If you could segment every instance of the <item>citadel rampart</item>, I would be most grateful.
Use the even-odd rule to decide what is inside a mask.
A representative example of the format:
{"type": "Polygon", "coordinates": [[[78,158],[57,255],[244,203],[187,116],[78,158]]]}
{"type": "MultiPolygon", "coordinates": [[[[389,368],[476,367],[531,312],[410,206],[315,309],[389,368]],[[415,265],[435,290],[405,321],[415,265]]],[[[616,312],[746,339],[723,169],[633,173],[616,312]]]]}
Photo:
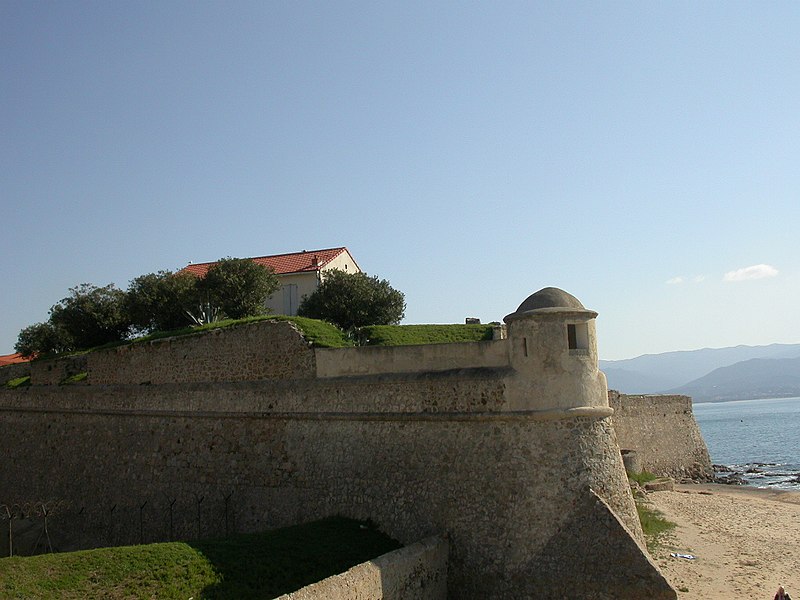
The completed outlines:
{"type": "Polygon", "coordinates": [[[67,545],[86,546],[186,538],[277,527],[337,514],[375,521],[390,535],[408,544],[432,535],[447,534],[450,543],[447,583],[449,598],[551,598],[571,588],[593,598],[676,597],[647,555],[619,451],[602,373],[598,372],[593,313],[566,293],[549,288],[531,296],[508,318],[508,340],[426,347],[331,350],[309,348],[289,323],[258,323],[222,331],[214,337],[200,336],[155,342],[148,348],[112,349],[87,357],[87,385],[57,386],[35,381],[30,388],[0,392],[0,443],[7,461],[0,473],[0,502],[11,504],[53,499],[50,530],[67,545]]]}
{"type": "Polygon", "coordinates": [[[22,362],[14,364],[0,366],[0,386],[4,385],[8,382],[15,379],[32,375],[31,374],[31,362],[22,362]]]}
{"type": "Polygon", "coordinates": [[[615,411],[612,419],[620,449],[634,451],[641,469],[662,476],[669,476],[679,480],[714,480],[714,475],[709,453],[693,415],[691,398],[679,395],[625,395],[609,390],[609,405],[615,411]]]}

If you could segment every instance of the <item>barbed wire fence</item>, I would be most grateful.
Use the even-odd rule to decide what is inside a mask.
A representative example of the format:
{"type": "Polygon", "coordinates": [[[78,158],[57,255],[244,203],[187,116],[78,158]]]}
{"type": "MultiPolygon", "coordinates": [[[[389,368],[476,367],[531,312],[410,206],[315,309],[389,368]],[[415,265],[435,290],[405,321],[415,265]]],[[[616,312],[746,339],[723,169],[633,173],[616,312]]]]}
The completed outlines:
{"type": "Polygon", "coordinates": [[[237,507],[234,491],[221,492],[215,491],[163,494],[152,497],[141,497],[118,503],[102,503],[77,507],[62,499],[42,500],[23,502],[0,502],[0,525],[3,531],[0,546],[0,556],[22,556],[85,548],[131,544],[143,544],[161,541],[196,540],[208,536],[220,535],[229,536],[236,533],[236,516],[244,507],[237,507]]]}

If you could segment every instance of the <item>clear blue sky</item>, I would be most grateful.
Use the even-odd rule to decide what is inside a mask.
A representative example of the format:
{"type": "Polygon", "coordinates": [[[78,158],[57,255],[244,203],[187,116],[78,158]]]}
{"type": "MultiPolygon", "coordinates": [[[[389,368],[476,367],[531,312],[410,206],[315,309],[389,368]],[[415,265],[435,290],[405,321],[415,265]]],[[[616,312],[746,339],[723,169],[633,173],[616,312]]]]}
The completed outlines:
{"type": "Polygon", "coordinates": [[[787,2],[361,2],[49,2],[2,0],[0,9],[0,354],[12,351],[19,329],[48,318],[48,309],[79,283],[127,285],[137,275],[227,256],[241,257],[346,245],[365,271],[387,279],[407,295],[407,323],[460,322],[467,316],[499,321],[529,294],[545,286],[561,286],[598,312],[600,357],[612,359],[666,351],[800,340],[797,304],[800,297],[800,4],[787,2]]]}

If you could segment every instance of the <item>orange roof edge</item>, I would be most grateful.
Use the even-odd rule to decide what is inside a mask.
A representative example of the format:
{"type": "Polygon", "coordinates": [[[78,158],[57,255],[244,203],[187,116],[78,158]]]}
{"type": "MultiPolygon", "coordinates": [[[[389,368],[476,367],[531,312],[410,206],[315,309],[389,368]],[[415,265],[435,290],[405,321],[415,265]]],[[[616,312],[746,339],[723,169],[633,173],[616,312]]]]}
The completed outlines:
{"type": "Polygon", "coordinates": [[[0,366],[3,366],[28,362],[32,359],[23,357],[20,353],[14,353],[16,354],[0,355],[0,366]]]}
{"type": "MultiPolygon", "coordinates": [[[[345,246],[325,249],[305,250],[297,252],[249,258],[255,262],[271,268],[278,274],[285,274],[317,271],[336,258],[345,251],[352,260],[356,267],[360,270],[354,258],[345,246]]],[[[181,272],[188,272],[200,277],[204,276],[208,269],[219,261],[200,263],[191,263],[182,269],[181,272]]]]}

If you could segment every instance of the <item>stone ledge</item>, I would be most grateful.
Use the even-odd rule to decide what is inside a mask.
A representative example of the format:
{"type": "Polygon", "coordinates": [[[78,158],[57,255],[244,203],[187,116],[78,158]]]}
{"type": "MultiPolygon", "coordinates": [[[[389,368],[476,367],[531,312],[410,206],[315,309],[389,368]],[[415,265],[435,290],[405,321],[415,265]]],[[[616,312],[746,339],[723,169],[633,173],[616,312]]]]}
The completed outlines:
{"type": "Polygon", "coordinates": [[[671,478],[660,478],[655,480],[648,482],[644,484],[644,488],[646,492],[673,491],[674,489],[674,480],[671,478]]]}

